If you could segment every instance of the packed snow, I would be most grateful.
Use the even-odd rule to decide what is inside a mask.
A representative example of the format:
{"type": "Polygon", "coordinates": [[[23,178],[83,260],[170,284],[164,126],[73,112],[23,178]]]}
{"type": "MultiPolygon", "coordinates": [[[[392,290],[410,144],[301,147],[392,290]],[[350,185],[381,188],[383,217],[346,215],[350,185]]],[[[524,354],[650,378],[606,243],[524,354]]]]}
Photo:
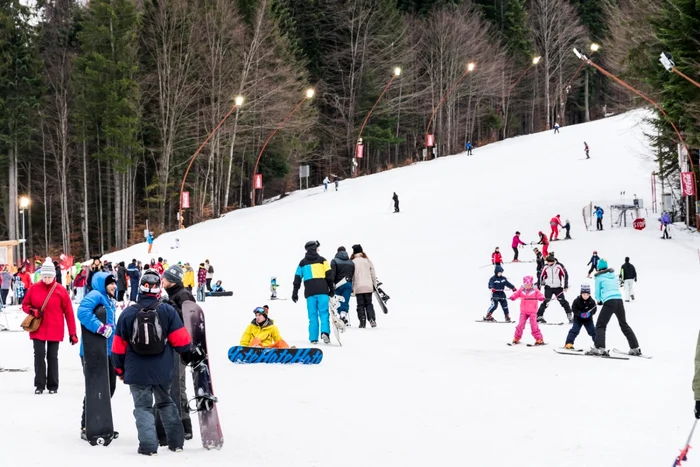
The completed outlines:
{"type": "MultiPolygon", "coordinates": [[[[60,346],[60,387],[57,395],[34,395],[32,347],[26,333],[0,332],[0,367],[30,367],[26,373],[0,373],[0,397],[5,402],[0,421],[0,466],[81,466],[168,465],[324,467],[457,465],[586,467],[669,465],[684,443],[693,421],[691,384],[698,327],[691,293],[698,266],[698,237],[675,226],[672,240],[661,240],[656,214],[651,212],[650,174],[655,166],[642,110],[593,122],[517,138],[474,149],[473,156],[457,155],[339,183],[339,189],[318,187],[293,193],[278,201],[156,237],[151,256],[145,243],[105,256],[114,262],[162,256],[171,264],[188,261],[195,267],[208,258],[232,297],[208,298],[205,303],[211,366],[225,443],[221,451],[203,450],[195,423],[195,439],[186,443],[183,454],[161,448],[156,459],[136,455],[138,443],[129,388],[120,382],[112,403],[115,427],[121,436],[108,447],[92,447],[79,438],[83,379],[77,347],[64,342],[60,346]],[[508,347],[516,325],[477,323],[489,306],[490,254],[499,245],[506,261],[511,259],[510,241],[516,229],[526,242],[535,241],[539,230],[549,233],[549,219],[557,213],[571,221],[573,241],[555,242],[549,247],[570,272],[569,303],[573,301],[581,283],[591,283],[586,265],[594,249],[618,271],[626,255],[637,268],[636,301],[625,304],[628,320],[650,360],[615,361],[555,354],[552,349],[563,346],[569,326],[541,326],[547,347],[508,347]],[[391,299],[387,316],[378,312],[378,328],[360,329],[351,301],[352,327],[342,335],[343,347],[320,344],[325,355],[320,365],[235,365],[227,360],[227,349],[237,344],[257,305],[270,304],[271,314],[289,345],[308,346],[306,304],[268,300],[270,276],[278,276],[280,298],[290,298],[294,273],[308,240],[320,240],[319,252],[330,261],[338,246],[361,243],[391,299]],[[610,228],[610,205],[622,198],[642,197],[647,209],[647,229],[610,228]],[[606,211],[604,232],[585,231],[581,208],[600,203],[606,211]],[[392,192],[400,196],[401,213],[393,214],[392,192]],[[584,140],[590,145],[591,160],[585,160],[584,140]]],[[[534,275],[534,263],[505,264],[505,276],[519,286],[524,275],[534,275]]],[[[607,348],[629,349],[614,317],[608,327],[607,348]]],[[[544,315],[551,321],[566,320],[563,310],[555,302],[544,315]]],[[[23,314],[7,311],[8,323],[16,330],[23,314]]],[[[583,329],[575,344],[586,349],[592,342],[583,329]]],[[[534,259],[530,246],[521,250],[521,261],[534,259]]],[[[700,464],[700,454],[691,450],[688,465],[700,464]]],[[[513,318],[518,319],[518,303],[509,302],[513,318]]],[[[522,342],[534,341],[527,327],[522,342]]]]}

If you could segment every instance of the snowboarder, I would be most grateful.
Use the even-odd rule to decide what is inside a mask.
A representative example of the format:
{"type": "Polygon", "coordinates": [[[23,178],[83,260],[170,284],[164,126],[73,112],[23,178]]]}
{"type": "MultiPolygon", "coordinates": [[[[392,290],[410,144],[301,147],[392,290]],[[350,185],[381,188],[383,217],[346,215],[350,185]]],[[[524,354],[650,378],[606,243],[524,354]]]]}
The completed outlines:
{"type": "Polygon", "coordinates": [[[627,339],[630,349],[629,354],[637,356],[642,355],[636,336],[626,320],[625,310],[617,279],[612,268],[608,268],[608,262],[602,257],[598,262],[595,278],[595,297],[599,305],[602,303],[602,309],[596,323],[596,331],[595,346],[590,349],[589,353],[595,355],[603,355],[607,354],[606,345],[606,328],[613,314],[617,317],[621,330],[627,339]]]}
{"type": "Polygon", "coordinates": [[[207,291],[212,292],[211,283],[213,279],[214,269],[209,260],[205,260],[206,274],[206,287],[207,291]]]}
{"type": "Polygon", "coordinates": [[[491,277],[488,283],[488,286],[492,293],[491,304],[487,312],[487,315],[482,319],[485,321],[496,321],[492,314],[500,304],[504,312],[506,322],[511,322],[506,296],[504,291],[506,287],[510,288],[514,293],[517,289],[508,281],[506,277],[502,275],[504,270],[501,266],[495,266],[495,275],[491,277]]]}
{"type": "Polygon", "coordinates": [[[299,289],[303,280],[309,323],[309,339],[312,344],[318,343],[319,333],[319,320],[320,324],[321,338],[325,344],[330,344],[329,297],[334,296],[334,287],[331,268],[327,260],[318,254],[318,248],[321,244],[317,241],[310,241],[305,244],[306,255],[300,262],[296,270],[293,283],[292,302],[297,303],[299,289]]]}
{"type": "Polygon", "coordinates": [[[277,279],[275,275],[271,277],[270,286],[271,296],[271,300],[276,300],[277,298],[277,288],[279,287],[277,283],[277,279]]]}
{"type": "Polygon", "coordinates": [[[558,122],[555,122],[554,127],[554,134],[558,134],[559,132],[559,126],[558,122]]]}
{"type": "Polygon", "coordinates": [[[586,155],[586,159],[590,159],[589,152],[589,147],[585,141],[584,142],[584,150],[586,155]]]}
{"type": "Polygon", "coordinates": [[[543,245],[542,252],[542,253],[544,257],[548,256],[549,241],[546,235],[541,231],[538,232],[539,238],[539,240],[537,244],[542,245],[543,245]]]}
{"type": "Polygon", "coordinates": [[[491,262],[492,260],[492,265],[497,266],[502,266],[503,261],[502,256],[500,252],[499,247],[496,247],[494,252],[492,253],[491,262]]]}
{"type": "Polygon", "coordinates": [[[465,150],[467,151],[467,155],[470,155],[471,157],[472,153],[473,147],[470,141],[467,141],[465,145],[465,150]]]}
{"type": "Polygon", "coordinates": [[[197,302],[205,302],[206,293],[207,267],[205,267],[205,263],[200,263],[198,270],[197,277],[197,302]]]}
{"type": "Polygon", "coordinates": [[[671,238],[668,232],[668,228],[671,223],[671,219],[669,213],[664,211],[660,219],[659,220],[661,223],[661,227],[663,231],[662,239],[669,239],[671,238]]]}
{"type": "Polygon", "coordinates": [[[563,226],[566,232],[565,239],[572,239],[570,235],[570,231],[571,225],[570,227],[570,222],[567,218],[563,226]]]}
{"type": "Polygon", "coordinates": [[[269,308],[265,306],[263,307],[256,307],[253,311],[255,317],[247,327],[242,336],[240,342],[241,346],[272,348],[283,349],[289,348],[289,346],[282,338],[279,330],[273,320],[268,317],[269,308]]]}
{"type": "Polygon", "coordinates": [[[546,299],[540,306],[538,312],[538,322],[547,324],[543,317],[544,313],[553,296],[557,300],[564,309],[566,313],[568,320],[572,322],[572,314],[571,309],[564,295],[568,288],[568,274],[566,270],[562,265],[558,264],[556,258],[551,254],[545,258],[546,265],[542,271],[541,276],[541,284],[544,284],[545,288],[544,294],[546,299]]]}
{"type": "Polygon", "coordinates": [[[591,258],[587,264],[587,265],[591,265],[590,266],[587,277],[590,278],[592,272],[596,269],[599,259],[600,259],[596,250],[594,250],[591,258]]]}
{"type": "Polygon", "coordinates": [[[572,302],[572,311],[574,315],[573,320],[573,324],[566,338],[565,348],[570,350],[574,348],[574,342],[583,326],[591,338],[595,341],[596,332],[593,317],[596,314],[597,308],[595,300],[591,296],[590,284],[582,284],[580,290],[580,295],[572,302]]]}
{"type": "Polygon", "coordinates": [[[343,297],[344,300],[339,303],[338,312],[340,318],[348,327],[349,323],[348,315],[349,311],[349,303],[353,289],[353,280],[355,272],[355,264],[349,257],[344,246],[339,246],[334,258],[331,262],[331,267],[335,289],[335,293],[343,297]],[[337,284],[344,278],[346,283],[337,288],[337,284]]]}
{"type": "Polygon", "coordinates": [[[525,276],[523,279],[523,286],[516,292],[510,296],[510,300],[520,299],[520,318],[514,334],[513,344],[519,344],[521,339],[527,322],[529,321],[532,335],[536,340],[535,345],[544,345],[542,332],[539,328],[536,318],[537,317],[538,301],[543,301],[545,298],[539,290],[533,287],[533,276],[525,276]]]}
{"type": "Polygon", "coordinates": [[[376,317],[374,307],[372,302],[373,294],[377,286],[377,281],[373,264],[364,252],[360,243],[352,246],[353,253],[350,259],[354,263],[353,288],[357,304],[357,308],[358,318],[360,322],[359,328],[365,328],[367,320],[372,328],[376,327],[376,317]]]}
{"type": "Polygon", "coordinates": [[[154,400],[165,429],[169,450],[177,452],[182,451],[184,444],[184,432],[176,402],[170,396],[170,388],[174,365],[174,351],[179,352],[186,363],[194,363],[200,356],[191,352],[191,338],[176,311],[171,305],[158,302],[161,285],[160,275],[149,270],[141,276],[139,299],[137,303],[128,307],[120,314],[114,335],[111,359],[117,375],[129,386],[134,403],[134,416],[138,433],[139,445],[137,452],[143,455],[152,456],[157,454],[159,442],[156,432],[155,419],[153,410],[154,400]],[[146,320],[151,321],[151,325],[146,325],[146,320]],[[153,322],[150,315],[157,317],[153,322]]]}
{"type": "Polygon", "coordinates": [[[516,231],[512,241],[512,248],[514,253],[514,257],[513,262],[519,262],[519,254],[518,247],[523,246],[527,244],[521,240],[520,237],[520,232],[516,231]]]}
{"type": "Polygon", "coordinates": [[[630,258],[625,256],[625,261],[621,268],[619,276],[620,280],[620,285],[623,286],[625,293],[625,301],[629,303],[630,299],[634,301],[634,283],[637,282],[637,277],[636,268],[629,262],[630,258]]]}
{"type": "Polygon", "coordinates": [[[537,281],[536,285],[539,291],[541,287],[541,281],[540,279],[542,270],[543,270],[545,263],[544,257],[536,246],[533,250],[536,256],[536,273],[537,281]]]}
{"type": "Polygon", "coordinates": [[[328,185],[330,182],[329,177],[326,176],[323,181],[324,188],[324,192],[327,191],[328,185]]]}
{"type": "Polygon", "coordinates": [[[559,228],[564,226],[561,223],[560,216],[558,213],[557,215],[553,217],[550,221],[550,222],[551,231],[549,239],[550,241],[554,240],[558,240],[559,228]]]}
{"type": "Polygon", "coordinates": [[[595,206],[594,209],[595,207],[594,213],[596,217],[596,230],[603,230],[603,220],[604,210],[599,206],[595,206]]]}
{"type": "Polygon", "coordinates": [[[207,296],[213,296],[212,294],[216,292],[223,292],[227,291],[223,288],[221,280],[217,280],[217,282],[212,286],[212,290],[211,291],[206,293],[207,296]]]}
{"type": "Polygon", "coordinates": [[[399,213],[400,212],[399,207],[399,200],[398,196],[395,191],[392,198],[394,203],[394,211],[395,213],[399,213]]]}
{"type": "MultiPolygon", "coordinates": [[[[111,352],[113,341],[112,335],[115,327],[116,312],[113,300],[118,288],[113,275],[103,272],[99,272],[93,276],[92,291],[88,293],[80,303],[77,312],[78,319],[85,329],[93,333],[103,336],[106,341],[108,359],[111,352]],[[102,323],[94,314],[95,309],[101,306],[106,309],[106,323],[102,323]]],[[[108,360],[108,368],[110,397],[113,397],[116,387],[116,374],[112,363],[108,360]]],[[[81,420],[81,439],[87,441],[85,414],[85,399],[84,397],[81,420]]],[[[80,353],[81,363],[84,367],[84,352],[83,341],[81,336],[80,353]]],[[[114,438],[118,437],[119,433],[115,432],[114,438]]]]}

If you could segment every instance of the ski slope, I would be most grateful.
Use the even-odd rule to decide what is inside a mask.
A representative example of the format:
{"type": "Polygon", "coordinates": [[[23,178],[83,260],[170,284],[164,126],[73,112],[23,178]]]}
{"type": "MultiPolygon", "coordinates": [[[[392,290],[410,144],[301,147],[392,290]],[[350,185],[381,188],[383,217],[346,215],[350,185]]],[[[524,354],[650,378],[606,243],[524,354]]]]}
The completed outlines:
{"type": "MultiPolygon", "coordinates": [[[[5,466],[166,465],[325,467],[389,466],[512,466],[601,467],[669,465],[683,444],[693,421],[691,384],[698,320],[689,290],[698,272],[697,237],[676,230],[672,241],[661,241],[656,216],[650,215],[646,230],[610,229],[609,204],[620,199],[620,191],[640,196],[651,212],[649,179],[655,165],[646,137],[643,110],[603,120],[512,139],[475,149],[473,156],[458,155],[343,182],[338,192],[318,187],[294,193],[281,200],[157,237],[151,256],[143,243],[106,257],[114,261],[163,256],[171,263],[189,261],[194,267],[208,257],[232,298],[209,298],[203,306],[207,315],[212,371],[226,443],[220,452],[202,450],[195,422],[195,437],[179,455],[162,448],[156,459],[136,455],[138,443],[128,388],[119,382],[113,401],[114,420],[121,437],[107,448],[91,447],[79,438],[80,409],[84,389],[78,350],[64,342],[59,350],[61,384],[58,395],[33,395],[32,346],[24,333],[0,333],[0,367],[31,367],[28,373],[0,373],[0,396],[5,402],[0,422],[0,465],[5,466]],[[489,306],[490,254],[499,245],[507,262],[513,257],[509,245],[516,229],[526,243],[535,240],[539,229],[549,233],[549,219],[556,214],[571,220],[573,241],[551,243],[551,249],[570,272],[569,303],[586,280],[587,263],[594,248],[617,270],[627,255],[639,271],[635,302],[626,305],[629,322],[650,360],[613,361],[558,355],[551,349],[563,346],[569,326],[541,326],[547,347],[507,347],[516,326],[475,323],[489,306]],[[359,329],[352,299],[352,327],[342,337],[344,347],[324,346],[324,361],[318,366],[234,365],[227,360],[227,348],[237,344],[255,306],[270,303],[272,316],[289,345],[308,346],[305,303],[268,302],[270,275],[278,278],[280,297],[290,297],[295,268],[304,253],[304,242],[316,239],[322,243],[319,252],[330,261],[339,245],[362,244],[390,296],[388,315],[379,314],[376,329],[359,329]],[[606,208],[605,231],[585,231],[580,210],[591,201],[606,208]],[[401,214],[393,214],[392,192],[400,196],[401,214]],[[591,160],[584,160],[583,140],[591,146],[591,160]],[[177,236],[181,248],[171,249],[177,236]]],[[[505,276],[519,286],[524,275],[534,274],[534,263],[505,264],[505,276]]],[[[614,318],[608,328],[607,347],[629,348],[614,318]]],[[[551,321],[565,320],[564,310],[554,303],[544,316],[551,321]]],[[[580,349],[592,345],[584,329],[575,343],[580,349]]],[[[688,465],[700,465],[700,454],[691,450],[688,465]]],[[[533,259],[530,248],[522,249],[521,260],[533,259]]],[[[534,341],[527,327],[522,342],[534,341]]],[[[10,315],[16,327],[22,316],[10,315]]],[[[515,318],[519,305],[510,303],[515,318]]]]}

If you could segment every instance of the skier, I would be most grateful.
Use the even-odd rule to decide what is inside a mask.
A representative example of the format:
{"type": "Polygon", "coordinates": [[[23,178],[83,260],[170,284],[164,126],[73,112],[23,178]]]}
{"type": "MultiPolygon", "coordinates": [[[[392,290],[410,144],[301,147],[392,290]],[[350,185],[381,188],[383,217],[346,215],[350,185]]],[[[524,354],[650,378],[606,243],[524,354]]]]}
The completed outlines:
{"type": "Polygon", "coordinates": [[[591,265],[590,266],[587,276],[589,278],[591,277],[591,273],[596,269],[599,259],[600,259],[596,250],[594,250],[591,258],[587,264],[587,265],[591,265]]]}
{"type": "Polygon", "coordinates": [[[470,141],[467,141],[465,145],[465,150],[467,151],[467,155],[472,155],[472,151],[473,147],[470,141]]]}
{"type": "Polygon", "coordinates": [[[554,240],[558,240],[559,227],[564,227],[561,223],[560,216],[558,213],[557,215],[553,217],[550,221],[551,232],[550,235],[549,239],[550,241],[554,240]]]}
{"type": "Polygon", "coordinates": [[[130,290],[129,301],[134,303],[137,299],[138,293],[138,286],[140,278],[140,272],[138,268],[138,264],[136,259],[134,258],[128,266],[127,269],[127,273],[129,280],[129,286],[130,290]]]}
{"type": "Polygon", "coordinates": [[[590,159],[589,152],[589,147],[585,141],[584,142],[584,150],[586,155],[586,159],[590,159]]]}
{"type": "Polygon", "coordinates": [[[159,413],[165,430],[169,449],[176,452],[182,451],[184,444],[184,432],[177,405],[170,396],[170,389],[174,365],[174,351],[180,353],[186,363],[199,363],[201,356],[191,351],[191,338],[176,311],[171,305],[159,302],[161,279],[158,274],[148,270],[141,278],[139,299],[137,303],[128,307],[120,314],[114,335],[111,359],[117,375],[129,386],[134,403],[134,416],[138,433],[139,445],[137,453],[150,456],[157,454],[159,443],[156,431],[153,407],[155,397],[155,406],[159,413]],[[153,310],[156,318],[151,325],[146,324],[153,310]]]}
{"type": "Polygon", "coordinates": [[[334,287],[331,268],[327,260],[318,254],[318,248],[321,244],[317,241],[310,241],[305,244],[305,256],[298,265],[293,283],[292,302],[297,303],[299,290],[303,279],[305,297],[307,301],[307,310],[309,321],[309,339],[312,344],[318,343],[319,329],[319,320],[322,341],[326,344],[330,344],[329,297],[334,296],[334,287]]]}
{"type": "Polygon", "coordinates": [[[541,231],[538,232],[539,238],[539,240],[537,244],[542,245],[543,245],[542,252],[542,253],[544,257],[548,256],[549,240],[548,240],[546,235],[541,231]]]}
{"type": "Polygon", "coordinates": [[[518,251],[519,246],[523,246],[527,244],[521,240],[520,237],[520,232],[516,231],[512,241],[512,247],[514,254],[513,262],[519,262],[519,249],[518,251]]]}
{"type": "Polygon", "coordinates": [[[352,283],[357,305],[357,312],[360,323],[358,328],[365,328],[368,320],[372,328],[376,327],[376,317],[374,307],[372,301],[374,291],[377,287],[377,281],[373,264],[364,252],[360,244],[352,245],[353,253],[350,259],[354,264],[354,271],[352,283]]]}
{"type": "Polygon", "coordinates": [[[626,321],[625,311],[618,283],[612,268],[608,268],[608,262],[602,257],[598,262],[595,278],[595,297],[598,303],[603,305],[598,319],[596,323],[596,331],[595,346],[590,349],[589,353],[593,355],[603,355],[607,354],[606,347],[606,328],[613,314],[617,317],[621,330],[627,339],[630,349],[629,354],[637,356],[642,355],[637,339],[633,331],[626,321]]]}
{"type": "Polygon", "coordinates": [[[69,340],[72,346],[78,343],[73,307],[66,289],[57,285],[55,278],[55,267],[48,256],[40,269],[40,281],[33,284],[26,292],[22,305],[22,310],[36,319],[41,320],[37,330],[29,333],[29,337],[33,342],[35,376],[34,380],[35,394],[42,394],[44,389],[48,389],[50,395],[57,393],[59,382],[58,351],[60,342],[64,339],[64,318],[69,331],[69,340]]]}
{"type": "Polygon", "coordinates": [[[500,252],[499,247],[496,247],[494,252],[492,253],[491,262],[492,260],[492,265],[497,266],[502,266],[503,261],[502,256],[500,252]]]}
{"type": "Polygon", "coordinates": [[[533,250],[536,256],[536,273],[537,281],[536,285],[539,291],[541,287],[541,281],[540,279],[542,270],[543,270],[545,263],[544,257],[536,246],[533,250]]]}
{"type": "Polygon", "coordinates": [[[204,302],[206,295],[206,284],[207,268],[205,267],[205,263],[200,263],[197,276],[197,302],[204,302]]]}
{"type": "Polygon", "coordinates": [[[545,298],[539,290],[533,287],[533,276],[525,276],[523,279],[523,286],[516,292],[510,296],[510,300],[521,299],[520,308],[521,313],[518,324],[516,327],[513,344],[519,344],[521,339],[527,322],[529,321],[532,335],[535,340],[535,345],[544,345],[543,336],[536,319],[538,306],[537,301],[543,301],[545,298]]]}
{"type": "MultiPolygon", "coordinates": [[[[86,330],[104,337],[106,341],[108,359],[111,354],[113,340],[112,336],[116,321],[116,312],[113,300],[118,289],[114,277],[110,274],[103,272],[98,272],[93,277],[92,289],[80,303],[77,312],[78,319],[86,330]],[[106,309],[106,323],[102,323],[94,314],[95,309],[101,306],[106,309]]],[[[113,397],[116,387],[116,374],[112,362],[108,361],[108,368],[110,397],[113,397]]],[[[85,408],[85,399],[84,397],[81,419],[81,439],[88,441],[86,433],[85,408]]],[[[84,355],[83,340],[81,336],[80,353],[81,364],[84,368],[84,355]]],[[[114,438],[118,438],[118,432],[114,431],[114,438]]]]}
{"type": "Polygon", "coordinates": [[[276,276],[272,276],[271,278],[270,285],[271,296],[271,300],[276,300],[277,298],[277,290],[278,286],[276,276]]]}
{"type": "Polygon", "coordinates": [[[554,127],[554,134],[558,134],[559,132],[559,126],[558,122],[555,122],[554,127]]]}
{"type": "Polygon", "coordinates": [[[323,181],[324,188],[324,192],[326,192],[328,187],[328,185],[330,182],[329,177],[326,176],[323,181]]]}
{"type": "Polygon", "coordinates": [[[340,319],[344,322],[346,326],[350,325],[348,316],[349,310],[349,303],[353,289],[353,280],[355,272],[355,264],[349,257],[344,246],[339,246],[333,260],[331,260],[331,267],[335,289],[335,293],[343,297],[343,301],[339,302],[338,312],[340,319]],[[342,279],[346,279],[346,283],[339,287],[336,286],[342,279]]]}
{"type": "Polygon", "coordinates": [[[268,316],[269,309],[266,305],[265,307],[257,307],[253,310],[255,317],[247,327],[244,332],[240,341],[240,345],[244,346],[270,348],[285,349],[290,347],[282,338],[279,329],[268,316]]]}
{"type": "Polygon", "coordinates": [[[596,217],[596,230],[603,230],[603,220],[604,210],[599,206],[595,206],[594,209],[595,207],[594,213],[596,217]]]}
{"type": "MultiPolygon", "coordinates": [[[[179,266],[175,265],[168,268],[164,273],[162,279],[162,284],[169,298],[163,302],[173,307],[181,320],[183,320],[182,304],[187,301],[195,302],[195,297],[183,286],[184,272],[179,266]]],[[[186,392],[186,370],[185,366],[182,362],[178,362],[179,368],[179,381],[171,381],[171,385],[179,384],[179,401],[173,401],[178,405],[180,417],[184,432],[184,439],[189,440],[193,438],[192,424],[188,404],[188,398],[186,392]]],[[[160,445],[166,445],[165,440],[165,433],[158,433],[160,445]]]]}
{"type": "Polygon", "coordinates": [[[545,288],[544,294],[546,299],[540,306],[538,310],[538,322],[546,324],[543,315],[553,296],[565,310],[569,322],[573,321],[571,309],[564,295],[568,288],[568,274],[563,266],[559,264],[554,256],[551,254],[545,258],[546,265],[541,274],[541,284],[544,284],[545,288]]]}
{"type": "Polygon", "coordinates": [[[637,276],[636,269],[629,261],[629,257],[625,257],[625,261],[621,268],[619,276],[620,280],[620,285],[624,287],[625,295],[625,301],[629,303],[630,299],[634,301],[634,283],[637,282],[637,276]]]}
{"type": "Polygon", "coordinates": [[[335,191],[338,191],[339,186],[339,182],[340,178],[336,175],[333,175],[333,180],[335,187],[335,191]]]}
{"type": "Polygon", "coordinates": [[[671,219],[669,214],[667,213],[669,212],[664,211],[660,219],[659,220],[661,223],[661,227],[663,231],[662,239],[669,239],[671,238],[668,232],[668,228],[671,223],[671,219]]]}
{"type": "Polygon", "coordinates": [[[147,236],[148,250],[148,254],[150,254],[152,250],[153,245],[153,241],[154,241],[152,232],[149,229],[147,236]]]}
{"type": "Polygon", "coordinates": [[[573,324],[566,338],[565,348],[570,350],[574,348],[574,342],[583,326],[595,343],[596,332],[593,317],[596,314],[597,308],[595,300],[591,296],[590,284],[582,284],[580,290],[580,295],[572,302],[572,312],[574,313],[573,324]]]}
{"type": "Polygon", "coordinates": [[[395,213],[399,213],[400,212],[399,207],[399,200],[398,196],[395,191],[392,198],[394,203],[394,211],[395,213]]]}
{"type": "Polygon", "coordinates": [[[508,307],[508,305],[504,291],[506,287],[510,288],[514,293],[517,289],[508,281],[506,277],[502,275],[504,270],[501,266],[496,266],[494,276],[491,277],[489,281],[488,286],[492,293],[491,304],[487,312],[487,315],[482,319],[485,321],[496,321],[492,314],[500,304],[504,312],[506,322],[511,322],[508,307]]]}
{"type": "Polygon", "coordinates": [[[570,235],[570,231],[571,225],[570,227],[570,222],[567,218],[563,227],[565,230],[566,231],[565,240],[568,239],[572,239],[570,235]]]}

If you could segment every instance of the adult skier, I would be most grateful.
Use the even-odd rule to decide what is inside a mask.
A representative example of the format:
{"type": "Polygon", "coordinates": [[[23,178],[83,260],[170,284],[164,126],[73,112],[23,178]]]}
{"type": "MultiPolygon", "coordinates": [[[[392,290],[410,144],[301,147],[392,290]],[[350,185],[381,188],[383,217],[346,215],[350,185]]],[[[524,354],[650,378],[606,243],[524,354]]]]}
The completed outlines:
{"type": "Polygon", "coordinates": [[[399,207],[399,200],[398,195],[394,191],[392,199],[394,203],[394,211],[395,213],[399,213],[400,212],[399,207]]]}
{"type": "Polygon", "coordinates": [[[543,245],[542,249],[542,253],[545,257],[548,256],[549,241],[546,235],[541,231],[538,232],[539,238],[539,240],[537,244],[543,245]]]}
{"type": "Polygon", "coordinates": [[[471,157],[472,153],[473,147],[470,141],[467,141],[465,145],[465,150],[467,151],[467,155],[470,155],[471,157]]]}
{"type": "Polygon", "coordinates": [[[559,227],[563,227],[559,214],[555,215],[550,221],[551,232],[550,235],[549,239],[550,241],[554,240],[558,240],[559,228],[559,227]]]}
{"type": "Polygon", "coordinates": [[[153,241],[154,241],[152,232],[149,229],[147,236],[148,252],[150,254],[152,250],[153,245],[153,241]]]}
{"type": "Polygon", "coordinates": [[[541,274],[541,284],[545,285],[545,290],[544,294],[546,299],[540,306],[538,310],[538,322],[542,323],[546,323],[543,317],[545,311],[553,296],[565,310],[569,322],[573,321],[571,309],[564,295],[568,288],[568,274],[563,266],[557,263],[556,258],[550,254],[545,259],[546,265],[541,274]]]}
{"type": "Polygon", "coordinates": [[[596,269],[599,259],[600,259],[596,250],[594,250],[592,254],[591,258],[587,264],[587,265],[591,265],[588,272],[587,277],[590,278],[592,272],[596,269]]]}
{"type": "Polygon", "coordinates": [[[586,159],[590,159],[589,152],[589,147],[585,141],[584,142],[584,150],[586,155],[586,159]]]}
{"type": "Polygon", "coordinates": [[[377,287],[377,281],[373,264],[364,252],[360,244],[352,245],[353,253],[351,259],[355,266],[353,277],[353,290],[356,298],[358,318],[360,322],[359,328],[365,328],[367,320],[372,328],[376,327],[376,316],[372,301],[374,291],[377,287]]]}
{"type": "Polygon", "coordinates": [[[491,304],[487,312],[487,315],[482,319],[485,321],[496,321],[491,314],[497,310],[499,303],[504,312],[506,322],[511,322],[505,291],[506,287],[510,288],[514,293],[516,290],[515,286],[508,281],[506,277],[502,275],[504,271],[501,266],[496,266],[494,276],[491,277],[488,283],[488,286],[492,293],[491,300],[491,304]]]}
{"type": "Polygon", "coordinates": [[[634,301],[634,284],[637,280],[637,276],[636,269],[630,262],[630,258],[625,256],[625,261],[621,268],[619,276],[620,280],[620,285],[624,287],[625,295],[625,301],[629,303],[630,299],[634,301]]]}
{"type": "Polygon", "coordinates": [[[658,220],[661,222],[661,226],[663,230],[662,240],[663,239],[669,239],[671,238],[668,232],[668,228],[671,223],[671,219],[669,213],[664,211],[660,219],[658,220]]]}
{"type": "Polygon", "coordinates": [[[326,344],[330,344],[329,297],[334,296],[334,287],[332,273],[329,263],[325,258],[319,255],[317,250],[320,245],[319,241],[310,241],[305,244],[306,255],[300,262],[296,270],[293,283],[292,302],[297,303],[299,289],[303,280],[309,323],[309,339],[312,344],[318,343],[319,333],[319,320],[322,341],[326,344]]]}
{"type": "Polygon", "coordinates": [[[604,210],[599,206],[595,206],[594,209],[595,207],[594,213],[596,217],[596,230],[603,230],[603,222],[604,210]]]}
{"type": "Polygon", "coordinates": [[[558,134],[559,132],[559,127],[560,129],[558,122],[555,122],[554,127],[554,134],[558,134]]]}
{"type": "Polygon", "coordinates": [[[596,323],[596,331],[595,346],[590,349],[589,353],[595,355],[603,355],[607,354],[606,345],[606,328],[613,314],[617,317],[621,330],[627,339],[630,349],[629,354],[637,356],[642,354],[636,337],[633,331],[627,322],[622,297],[617,279],[612,268],[608,268],[608,262],[602,257],[598,262],[595,278],[595,297],[598,303],[603,305],[601,311],[596,323]]]}
{"type": "Polygon", "coordinates": [[[512,248],[514,253],[514,257],[513,262],[519,262],[519,252],[518,250],[519,246],[522,246],[527,244],[521,240],[520,237],[520,232],[516,231],[512,241],[512,248]]]}
{"type": "Polygon", "coordinates": [[[349,303],[351,295],[353,291],[353,280],[355,272],[355,263],[351,261],[344,246],[339,246],[334,258],[331,262],[331,267],[334,285],[336,294],[342,296],[344,300],[339,303],[338,313],[342,321],[349,326],[348,312],[349,314],[349,303]],[[339,287],[337,285],[343,278],[347,282],[339,287]]]}

